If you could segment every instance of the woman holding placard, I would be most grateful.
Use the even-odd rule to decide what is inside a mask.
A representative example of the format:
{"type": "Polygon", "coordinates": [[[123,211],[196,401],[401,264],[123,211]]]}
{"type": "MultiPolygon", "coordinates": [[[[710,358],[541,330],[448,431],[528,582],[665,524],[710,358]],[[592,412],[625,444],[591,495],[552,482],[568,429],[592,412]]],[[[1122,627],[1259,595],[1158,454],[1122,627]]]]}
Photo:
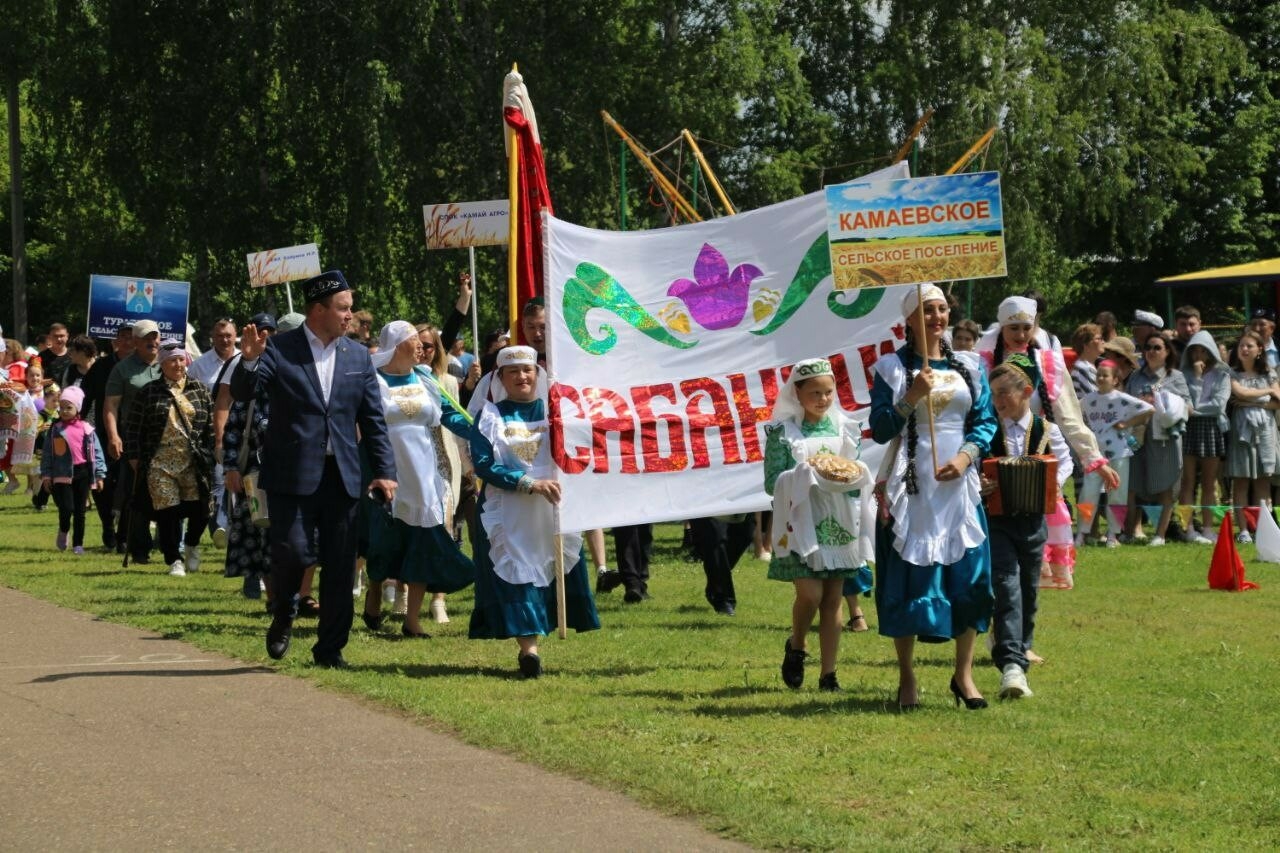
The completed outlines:
{"type": "Polygon", "coordinates": [[[913,665],[914,642],[956,642],[955,667],[949,687],[957,700],[973,710],[987,706],[971,676],[976,635],[987,630],[994,605],[986,521],[979,491],[978,462],[988,450],[997,425],[988,387],[976,354],[953,352],[944,338],[950,313],[944,293],[934,285],[909,290],[901,308],[911,333],[909,344],[875,362],[870,421],[874,441],[889,445],[876,489],[881,511],[876,534],[876,597],[880,634],[893,638],[899,666],[898,707],[904,711],[918,708],[919,693],[913,665]]]}

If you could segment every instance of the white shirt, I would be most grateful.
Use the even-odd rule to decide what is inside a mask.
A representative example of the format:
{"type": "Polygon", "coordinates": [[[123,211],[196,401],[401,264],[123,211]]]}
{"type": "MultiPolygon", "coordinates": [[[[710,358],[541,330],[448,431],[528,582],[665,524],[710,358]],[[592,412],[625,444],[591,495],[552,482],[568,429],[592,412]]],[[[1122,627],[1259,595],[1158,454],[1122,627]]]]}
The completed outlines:
{"type": "MultiPolygon", "coordinates": [[[[210,349],[196,358],[188,368],[188,377],[197,379],[216,393],[216,389],[213,387],[221,370],[226,361],[221,358],[214,349],[210,349]]],[[[233,349],[232,354],[237,352],[233,349]]]]}
{"type": "MultiPolygon", "coordinates": [[[[1001,426],[1008,456],[1024,456],[1026,436],[1032,422],[1032,414],[1029,409],[1020,420],[1001,418],[1001,426]]],[[[1050,439],[1050,450],[1058,463],[1057,478],[1059,490],[1071,475],[1073,468],[1069,449],[1057,425],[1045,419],[1044,426],[1050,439]]]]}
{"type": "Polygon", "coordinates": [[[335,369],[337,344],[342,340],[341,336],[335,338],[327,345],[323,344],[308,326],[304,323],[302,327],[307,338],[315,364],[324,401],[327,407],[329,401],[335,369]]]}

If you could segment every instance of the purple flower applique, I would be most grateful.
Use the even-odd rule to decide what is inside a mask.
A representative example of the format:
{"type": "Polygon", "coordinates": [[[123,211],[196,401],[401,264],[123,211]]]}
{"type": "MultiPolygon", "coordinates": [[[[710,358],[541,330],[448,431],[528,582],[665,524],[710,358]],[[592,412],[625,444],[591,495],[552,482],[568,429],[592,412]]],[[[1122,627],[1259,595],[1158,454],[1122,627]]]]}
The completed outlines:
{"type": "Polygon", "coordinates": [[[678,279],[669,286],[668,295],[682,299],[694,320],[706,330],[719,330],[737,326],[745,315],[751,281],[764,273],[752,264],[740,264],[730,272],[728,264],[722,253],[710,244],[704,244],[694,265],[694,280],[678,279]]]}

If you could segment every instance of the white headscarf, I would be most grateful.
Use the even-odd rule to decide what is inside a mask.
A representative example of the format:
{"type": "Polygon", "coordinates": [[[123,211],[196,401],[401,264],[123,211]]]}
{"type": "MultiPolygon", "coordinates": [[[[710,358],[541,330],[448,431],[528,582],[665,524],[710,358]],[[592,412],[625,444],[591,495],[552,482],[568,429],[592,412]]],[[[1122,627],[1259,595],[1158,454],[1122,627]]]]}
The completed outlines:
{"type": "Polygon", "coordinates": [[[1016,296],[1010,296],[1000,303],[997,310],[998,321],[1000,326],[1015,324],[1034,324],[1037,316],[1037,303],[1032,299],[1016,296]]]}
{"type": "Polygon", "coordinates": [[[788,420],[801,421],[805,413],[799,399],[796,385],[801,381],[819,376],[834,376],[830,361],[825,358],[813,358],[800,361],[795,364],[785,384],[776,397],[771,420],[780,424],[788,420]]]}
{"type": "Polygon", "coordinates": [[[495,367],[487,391],[492,402],[497,403],[507,398],[507,392],[501,381],[500,374],[504,367],[515,365],[531,365],[537,367],[536,390],[536,397],[545,401],[548,396],[549,386],[546,372],[537,362],[537,352],[532,347],[520,345],[506,347],[498,352],[495,367]]]}
{"type": "Polygon", "coordinates": [[[413,324],[401,320],[397,320],[385,325],[380,332],[378,342],[378,351],[370,355],[375,369],[383,369],[393,358],[398,345],[409,339],[417,337],[418,333],[413,324]]]}
{"type": "Polygon", "coordinates": [[[904,318],[908,318],[917,312],[922,302],[939,301],[946,302],[946,296],[942,290],[933,283],[923,284],[920,288],[912,287],[902,299],[902,314],[904,318]]]}

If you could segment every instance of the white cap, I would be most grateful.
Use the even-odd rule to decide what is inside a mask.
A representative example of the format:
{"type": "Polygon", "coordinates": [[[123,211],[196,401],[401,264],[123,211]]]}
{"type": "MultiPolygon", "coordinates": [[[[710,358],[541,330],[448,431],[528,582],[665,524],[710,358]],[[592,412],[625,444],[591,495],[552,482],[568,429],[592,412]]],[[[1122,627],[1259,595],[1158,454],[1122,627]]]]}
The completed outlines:
{"type": "Polygon", "coordinates": [[[1137,309],[1134,313],[1133,325],[1150,325],[1157,329],[1163,329],[1164,325],[1163,319],[1155,313],[1137,309]]]}
{"type": "Polygon", "coordinates": [[[902,313],[904,318],[908,317],[916,312],[922,302],[939,301],[946,302],[946,296],[942,290],[934,284],[929,283],[918,287],[911,287],[902,300],[902,313]]]}
{"type": "Polygon", "coordinates": [[[1034,324],[1037,316],[1037,303],[1033,299],[1017,296],[1011,296],[1002,301],[998,306],[997,315],[1000,326],[1015,324],[1034,324]]]}

